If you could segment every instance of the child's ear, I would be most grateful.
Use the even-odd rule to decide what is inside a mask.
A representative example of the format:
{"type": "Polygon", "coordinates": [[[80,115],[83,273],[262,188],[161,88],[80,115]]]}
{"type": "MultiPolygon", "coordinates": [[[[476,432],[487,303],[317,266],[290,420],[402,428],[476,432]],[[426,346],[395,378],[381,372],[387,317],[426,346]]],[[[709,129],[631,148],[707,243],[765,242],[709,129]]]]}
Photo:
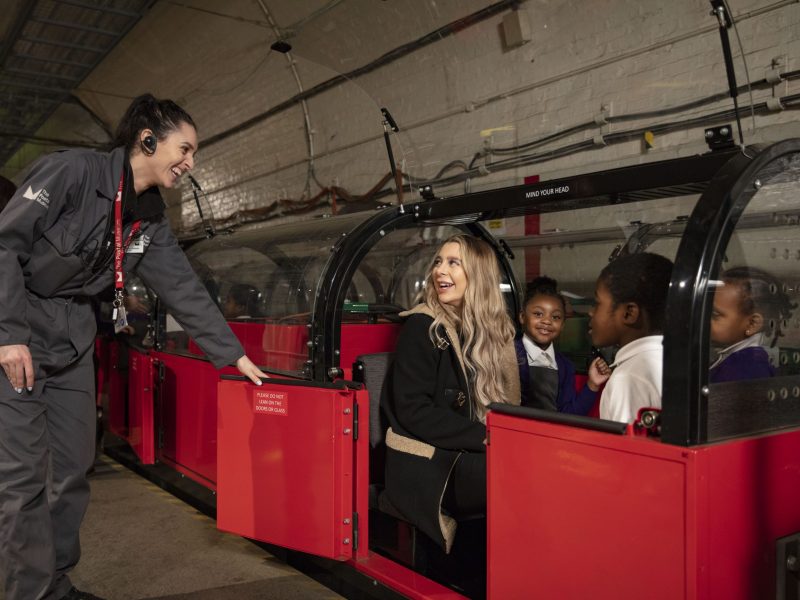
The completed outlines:
{"type": "Polygon", "coordinates": [[[753,313],[748,319],[747,324],[747,328],[745,334],[748,336],[754,335],[762,330],[764,324],[764,320],[763,316],[759,313],[753,313]]]}
{"type": "Polygon", "coordinates": [[[524,310],[521,310],[518,314],[518,320],[520,325],[524,327],[525,323],[525,314],[524,310]]]}
{"type": "Polygon", "coordinates": [[[623,324],[630,326],[635,326],[638,322],[640,318],[641,314],[641,310],[638,304],[634,302],[629,302],[624,305],[623,320],[623,324]]]}

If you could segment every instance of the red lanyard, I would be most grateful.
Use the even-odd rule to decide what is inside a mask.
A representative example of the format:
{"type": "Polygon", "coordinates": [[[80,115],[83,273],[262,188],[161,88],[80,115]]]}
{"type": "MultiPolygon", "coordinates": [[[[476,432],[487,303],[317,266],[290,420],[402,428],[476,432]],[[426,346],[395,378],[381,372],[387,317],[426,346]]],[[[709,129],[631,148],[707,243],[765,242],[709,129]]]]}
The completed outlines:
{"type": "Polygon", "coordinates": [[[140,220],[135,221],[127,238],[123,244],[122,238],[123,236],[122,219],[122,199],[123,189],[124,171],[123,169],[114,203],[115,233],[115,251],[114,258],[115,286],[117,299],[121,305],[124,284],[123,263],[124,255],[134,236],[139,232],[141,224],[140,220]]]}

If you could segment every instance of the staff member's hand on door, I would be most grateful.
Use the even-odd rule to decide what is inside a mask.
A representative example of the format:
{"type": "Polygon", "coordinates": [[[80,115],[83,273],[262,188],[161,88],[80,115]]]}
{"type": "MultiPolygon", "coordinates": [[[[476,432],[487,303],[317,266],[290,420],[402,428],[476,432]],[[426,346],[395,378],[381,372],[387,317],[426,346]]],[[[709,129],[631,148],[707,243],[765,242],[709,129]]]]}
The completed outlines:
{"type": "Polygon", "coordinates": [[[260,378],[269,378],[268,374],[262,372],[245,354],[236,361],[236,366],[242,374],[249,378],[254,384],[259,385],[263,384],[260,378]]]}

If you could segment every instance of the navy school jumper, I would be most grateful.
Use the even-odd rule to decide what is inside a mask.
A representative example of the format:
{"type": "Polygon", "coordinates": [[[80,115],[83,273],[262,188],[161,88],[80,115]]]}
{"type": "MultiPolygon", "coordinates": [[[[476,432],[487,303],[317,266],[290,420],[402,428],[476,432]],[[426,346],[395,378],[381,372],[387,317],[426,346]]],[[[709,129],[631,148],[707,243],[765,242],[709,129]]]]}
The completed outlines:
{"type": "MultiPolygon", "coordinates": [[[[561,353],[556,351],[555,353],[558,370],[558,387],[557,404],[558,412],[581,415],[587,415],[596,402],[598,393],[592,391],[586,383],[579,393],[575,388],[575,368],[571,361],[561,353]]],[[[532,400],[529,396],[530,390],[530,377],[528,366],[527,354],[521,336],[514,340],[520,377],[521,389],[521,406],[530,406],[532,400]]]]}

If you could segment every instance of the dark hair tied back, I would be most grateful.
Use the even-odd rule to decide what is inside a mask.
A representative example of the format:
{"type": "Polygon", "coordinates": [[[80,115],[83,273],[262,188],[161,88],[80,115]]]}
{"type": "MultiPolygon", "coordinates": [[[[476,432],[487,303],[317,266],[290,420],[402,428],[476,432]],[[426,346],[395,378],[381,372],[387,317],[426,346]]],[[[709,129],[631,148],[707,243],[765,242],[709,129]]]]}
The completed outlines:
{"type": "Polygon", "coordinates": [[[558,292],[557,281],[551,277],[543,276],[539,276],[534,279],[527,285],[525,297],[522,305],[524,309],[531,300],[536,296],[541,295],[551,297],[559,300],[564,310],[566,310],[566,303],[564,297],[558,292]]]}
{"type": "Polygon", "coordinates": [[[761,313],[765,323],[765,331],[771,347],[775,346],[779,337],[785,335],[783,323],[791,317],[792,313],[797,307],[797,303],[792,302],[786,291],[786,286],[779,281],[774,275],[764,270],[753,267],[740,266],[729,269],[722,273],[721,278],[726,283],[737,285],[741,289],[740,311],[747,316],[756,312],[761,313]]]}
{"type": "Polygon", "coordinates": [[[645,252],[621,256],[609,263],[601,272],[599,280],[603,282],[611,296],[614,308],[620,304],[631,302],[635,303],[648,314],[652,332],[662,332],[665,318],[667,298],[672,272],[673,264],[669,259],[660,255],[645,252]]]}
{"type": "Polygon", "coordinates": [[[129,154],[139,145],[139,133],[145,129],[151,129],[158,140],[162,140],[171,132],[177,129],[182,123],[186,123],[196,129],[195,123],[187,112],[171,100],[158,100],[151,94],[147,93],[137,97],[131,103],[122,118],[115,133],[112,147],[124,147],[129,154]]]}

